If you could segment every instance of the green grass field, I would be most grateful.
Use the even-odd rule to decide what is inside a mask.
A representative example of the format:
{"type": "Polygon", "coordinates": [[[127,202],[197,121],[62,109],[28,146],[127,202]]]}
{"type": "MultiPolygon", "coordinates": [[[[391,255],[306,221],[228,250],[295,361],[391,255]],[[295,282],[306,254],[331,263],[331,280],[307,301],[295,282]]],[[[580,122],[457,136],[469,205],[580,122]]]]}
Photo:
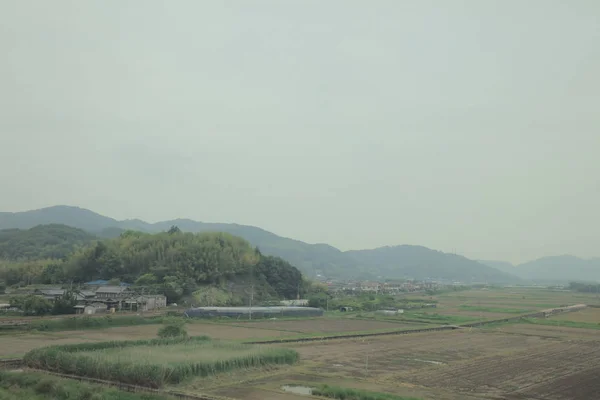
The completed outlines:
{"type": "Polygon", "coordinates": [[[255,346],[239,343],[229,343],[217,341],[189,341],[166,346],[149,345],[118,348],[111,348],[100,350],[79,352],[78,355],[87,356],[92,363],[138,363],[157,364],[161,363],[175,365],[184,362],[198,362],[213,363],[240,358],[252,357],[257,358],[264,354],[265,349],[259,346],[255,346]]]}
{"type": "Polygon", "coordinates": [[[290,349],[261,347],[227,342],[213,341],[206,337],[158,339],[147,340],[83,343],[71,345],[53,346],[32,350],[23,357],[26,365],[33,368],[145,386],[157,388],[169,383],[174,384],[194,376],[208,376],[235,370],[279,364],[294,364],[298,359],[298,353],[290,349]]]}

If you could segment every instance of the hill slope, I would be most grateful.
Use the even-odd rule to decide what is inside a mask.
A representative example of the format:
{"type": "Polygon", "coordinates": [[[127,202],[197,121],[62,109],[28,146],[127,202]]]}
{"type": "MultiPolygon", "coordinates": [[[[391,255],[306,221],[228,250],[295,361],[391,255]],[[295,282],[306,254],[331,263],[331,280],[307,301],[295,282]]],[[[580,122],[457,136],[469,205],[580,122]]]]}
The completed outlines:
{"type": "Polygon", "coordinates": [[[0,259],[11,260],[42,259],[65,259],[75,248],[87,245],[96,240],[95,236],[80,229],[64,225],[52,224],[50,225],[39,225],[27,230],[16,229],[0,230],[0,259]]]}
{"type": "Polygon", "coordinates": [[[468,282],[514,282],[516,277],[459,255],[445,253],[420,246],[401,245],[392,247],[383,247],[371,250],[349,251],[345,253],[361,265],[375,269],[383,276],[395,276],[407,278],[424,279],[430,278],[435,279],[454,280],[461,276],[461,281],[468,282]]]}
{"type": "Polygon", "coordinates": [[[56,206],[38,210],[15,213],[0,213],[0,229],[15,228],[26,228],[45,223],[61,223],[85,230],[101,237],[116,237],[125,230],[136,230],[151,233],[165,231],[174,225],[187,232],[224,232],[244,238],[253,246],[259,247],[262,253],[283,258],[311,277],[321,274],[332,277],[355,278],[371,278],[379,276],[387,278],[439,278],[464,281],[511,282],[519,279],[464,257],[444,253],[418,246],[400,246],[389,248],[343,252],[336,248],[325,244],[310,244],[300,241],[282,237],[257,227],[234,224],[207,223],[184,219],[169,220],[152,224],[141,220],[130,220],[118,221],[78,207],[56,206]]]}
{"type": "Polygon", "coordinates": [[[490,260],[476,260],[480,263],[491,267],[499,270],[513,275],[517,275],[516,269],[514,265],[512,263],[504,261],[490,260]]]}
{"type": "Polygon", "coordinates": [[[600,258],[584,259],[570,255],[562,255],[560,256],[551,256],[538,259],[519,265],[515,268],[515,273],[519,276],[525,279],[547,282],[560,281],[560,282],[577,281],[600,281],[600,258]]]}

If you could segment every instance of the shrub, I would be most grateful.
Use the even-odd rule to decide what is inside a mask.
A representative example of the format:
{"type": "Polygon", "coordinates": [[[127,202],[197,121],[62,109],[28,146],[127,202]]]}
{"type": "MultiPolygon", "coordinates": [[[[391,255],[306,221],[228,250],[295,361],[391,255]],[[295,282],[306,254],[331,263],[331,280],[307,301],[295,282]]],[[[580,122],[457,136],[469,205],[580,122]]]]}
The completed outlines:
{"type": "Polygon", "coordinates": [[[416,398],[400,396],[391,394],[367,391],[333,386],[324,385],[318,388],[312,389],[312,395],[345,400],[421,400],[416,398]]]}
{"type": "Polygon", "coordinates": [[[161,338],[186,337],[187,337],[187,332],[185,328],[184,321],[183,319],[167,318],[169,319],[165,319],[165,325],[159,329],[158,333],[158,337],[161,338]]]}

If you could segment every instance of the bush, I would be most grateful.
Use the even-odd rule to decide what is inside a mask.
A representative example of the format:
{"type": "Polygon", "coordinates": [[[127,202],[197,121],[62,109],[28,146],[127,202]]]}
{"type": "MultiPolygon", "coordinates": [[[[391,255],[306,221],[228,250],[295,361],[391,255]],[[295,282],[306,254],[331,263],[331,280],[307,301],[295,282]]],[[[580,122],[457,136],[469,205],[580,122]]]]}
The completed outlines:
{"type": "Polygon", "coordinates": [[[76,400],[175,400],[174,398],[163,395],[144,393],[131,393],[98,385],[79,382],[75,380],[53,377],[43,373],[37,372],[12,372],[0,371],[0,398],[4,399],[3,395],[7,395],[9,399],[33,399],[76,400]]]}
{"type": "Polygon", "coordinates": [[[324,385],[320,387],[312,390],[312,395],[336,399],[349,400],[421,400],[416,398],[410,397],[399,396],[391,394],[374,392],[333,386],[324,385]]]}
{"type": "Polygon", "coordinates": [[[158,334],[157,334],[159,338],[166,338],[187,337],[187,332],[185,328],[184,322],[185,321],[181,319],[169,318],[165,320],[165,325],[159,329],[158,334]]]}

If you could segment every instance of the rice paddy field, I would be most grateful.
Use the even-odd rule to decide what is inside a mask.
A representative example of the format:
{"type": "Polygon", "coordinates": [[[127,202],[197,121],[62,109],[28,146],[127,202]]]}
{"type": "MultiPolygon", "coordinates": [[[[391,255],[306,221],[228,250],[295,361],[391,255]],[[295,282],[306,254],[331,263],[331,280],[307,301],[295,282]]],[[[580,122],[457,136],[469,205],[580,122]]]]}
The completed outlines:
{"type": "MultiPolygon", "coordinates": [[[[261,400],[280,399],[309,399],[311,395],[285,391],[286,386],[304,387],[322,395],[344,395],[346,399],[499,400],[577,400],[600,399],[600,384],[596,377],[600,374],[600,308],[589,307],[579,311],[538,318],[519,319],[520,315],[572,304],[600,304],[596,295],[536,288],[499,288],[445,293],[437,296],[414,294],[406,295],[437,303],[437,307],[407,310],[399,317],[360,312],[350,313],[331,312],[320,318],[253,321],[198,321],[186,325],[189,334],[195,336],[206,334],[215,339],[157,345],[150,343],[139,343],[134,346],[103,347],[100,343],[110,340],[148,340],[156,336],[159,325],[117,327],[97,330],[50,332],[0,336],[0,353],[22,354],[33,348],[55,344],[77,343],[75,352],[68,352],[65,364],[89,365],[87,377],[113,368],[111,379],[120,379],[130,371],[107,366],[141,366],[142,375],[157,369],[164,389],[216,398],[261,400]],[[327,341],[327,336],[414,329],[514,317],[516,321],[486,325],[480,327],[399,335],[352,337],[327,341]],[[318,341],[255,345],[243,343],[275,339],[308,338],[316,336],[318,341]],[[290,351],[298,357],[282,362],[249,362],[240,360],[266,360],[270,357],[286,359],[279,351],[290,351]],[[182,375],[172,380],[161,378],[174,373],[182,375]]],[[[141,379],[137,381],[150,382],[147,376],[141,379]]]]}

